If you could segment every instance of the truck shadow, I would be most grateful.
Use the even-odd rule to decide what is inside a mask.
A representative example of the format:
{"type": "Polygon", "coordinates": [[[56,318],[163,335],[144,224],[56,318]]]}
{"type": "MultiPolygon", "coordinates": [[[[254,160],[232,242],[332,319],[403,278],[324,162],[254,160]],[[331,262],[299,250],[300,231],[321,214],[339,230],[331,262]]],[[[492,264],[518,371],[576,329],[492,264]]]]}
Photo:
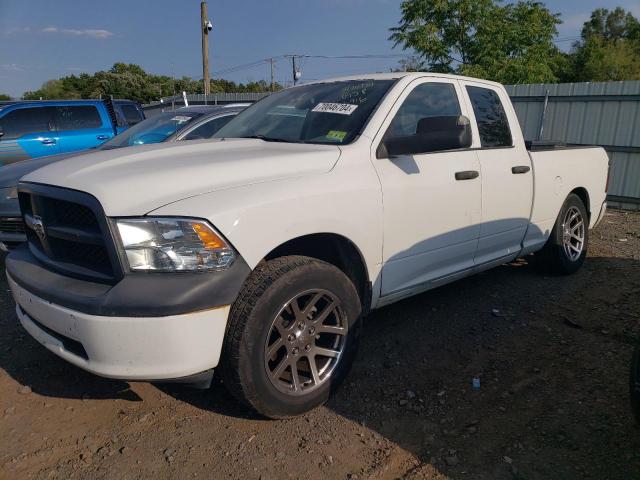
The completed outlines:
{"type": "MultiPolygon", "coordinates": [[[[468,478],[463,472],[473,468],[480,478],[582,478],[586,468],[594,478],[609,478],[606,468],[627,469],[629,479],[640,469],[640,433],[633,427],[627,394],[628,368],[637,323],[640,262],[626,258],[589,257],[581,271],[570,277],[545,276],[522,259],[380,309],[366,319],[360,354],[344,384],[325,407],[387,439],[452,478],[468,478]],[[480,389],[472,389],[472,377],[481,379],[480,389]]],[[[5,298],[5,314],[1,320],[0,367],[18,382],[45,396],[67,398],[142,400],[125,382],[103,379],[71,366],[43,348],[16,323],[12,300],[5,298]]],[[[269,422],[238,404],[217,380],[208,392],[175,385],[156,385],[161,391],[203,410],[217,414],[259,421],[278,432],[280,422],[269,422]]]]}

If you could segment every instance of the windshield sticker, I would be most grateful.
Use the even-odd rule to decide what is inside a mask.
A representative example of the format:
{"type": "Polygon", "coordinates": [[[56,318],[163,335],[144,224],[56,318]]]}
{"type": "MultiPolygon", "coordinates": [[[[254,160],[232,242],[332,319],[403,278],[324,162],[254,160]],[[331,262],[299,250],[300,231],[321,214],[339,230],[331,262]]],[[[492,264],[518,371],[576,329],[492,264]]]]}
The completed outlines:
{"type": "Polygon", "coordinates": [[[175,121],[180,124],[187,122],[191,120],[191,117],[187,116],[179,115],[172,118],[171,117],[171,121],[175,121]]]}
{"type": "Polygon", "coordinates": [[[340,100],[344,103],[347,103],[360,105],[367,102],[367,96],[370,92],[369,90],[375,85],[372,81],[370,82],[358,82],[354,84],[350,84],[343,88],[340,96],[340,100]]]}
{"type": "Polygon", "coordinates": [[[344,131],[337,131],[333,130],[328,132],[326,136],[327,138],[337,140],[342,142],[348,133],[344,131]]]}
{"type": "Polygon", "coordinates": [[[341,103],[320,103],[311,111],[321,113],[331,113],[345,115],[350,115],[357,109],[358,105],[347,104],[341,103]]]}

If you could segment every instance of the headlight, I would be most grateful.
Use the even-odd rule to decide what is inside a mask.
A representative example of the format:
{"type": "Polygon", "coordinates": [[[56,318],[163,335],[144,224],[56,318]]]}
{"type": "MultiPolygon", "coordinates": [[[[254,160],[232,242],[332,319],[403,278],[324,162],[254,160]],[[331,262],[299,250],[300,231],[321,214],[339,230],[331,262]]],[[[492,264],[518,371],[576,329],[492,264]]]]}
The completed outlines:
{"type": "Polygon", "coordinates": [[[131,271],[160,271],[164,272],[185,271],[213,271],[228,268],[236,258],[235,252],[207,222],[201,220],[185,218],[148,218],[117,219],[116,223],[131,271]]]}

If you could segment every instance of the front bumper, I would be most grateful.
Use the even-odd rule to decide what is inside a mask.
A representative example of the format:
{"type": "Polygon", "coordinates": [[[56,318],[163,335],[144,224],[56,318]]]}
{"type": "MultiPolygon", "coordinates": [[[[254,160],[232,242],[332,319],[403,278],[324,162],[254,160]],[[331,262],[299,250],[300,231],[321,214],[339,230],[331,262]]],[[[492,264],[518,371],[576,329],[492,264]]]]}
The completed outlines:
{"type": "Polygon", "coordinates": [[[28,333],[52,352],[73,364],[88,371],[101,376],[126,380],[164,380],[190,376],[216,367],[219,361],[229,310],[228,305],[207,310],[168,316],[151,317],[99,316],[72,310],[43,299],[31,293],[14,281],[8,272],[8,280],[16,305],[17,316],[28,333]]]}

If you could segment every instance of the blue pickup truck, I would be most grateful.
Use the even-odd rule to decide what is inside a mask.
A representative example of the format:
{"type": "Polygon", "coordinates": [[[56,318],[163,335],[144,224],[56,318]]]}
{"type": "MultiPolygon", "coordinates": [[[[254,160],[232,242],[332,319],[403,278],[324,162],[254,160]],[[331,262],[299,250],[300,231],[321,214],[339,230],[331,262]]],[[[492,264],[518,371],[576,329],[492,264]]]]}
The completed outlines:
{"type": "Polygon", "coordinates": [[[145,118],[142,109],[132,100],[101,100],[20,101],[0,103],[0,166],[27,159],[88,149],[97,146],[145,118]]]}

